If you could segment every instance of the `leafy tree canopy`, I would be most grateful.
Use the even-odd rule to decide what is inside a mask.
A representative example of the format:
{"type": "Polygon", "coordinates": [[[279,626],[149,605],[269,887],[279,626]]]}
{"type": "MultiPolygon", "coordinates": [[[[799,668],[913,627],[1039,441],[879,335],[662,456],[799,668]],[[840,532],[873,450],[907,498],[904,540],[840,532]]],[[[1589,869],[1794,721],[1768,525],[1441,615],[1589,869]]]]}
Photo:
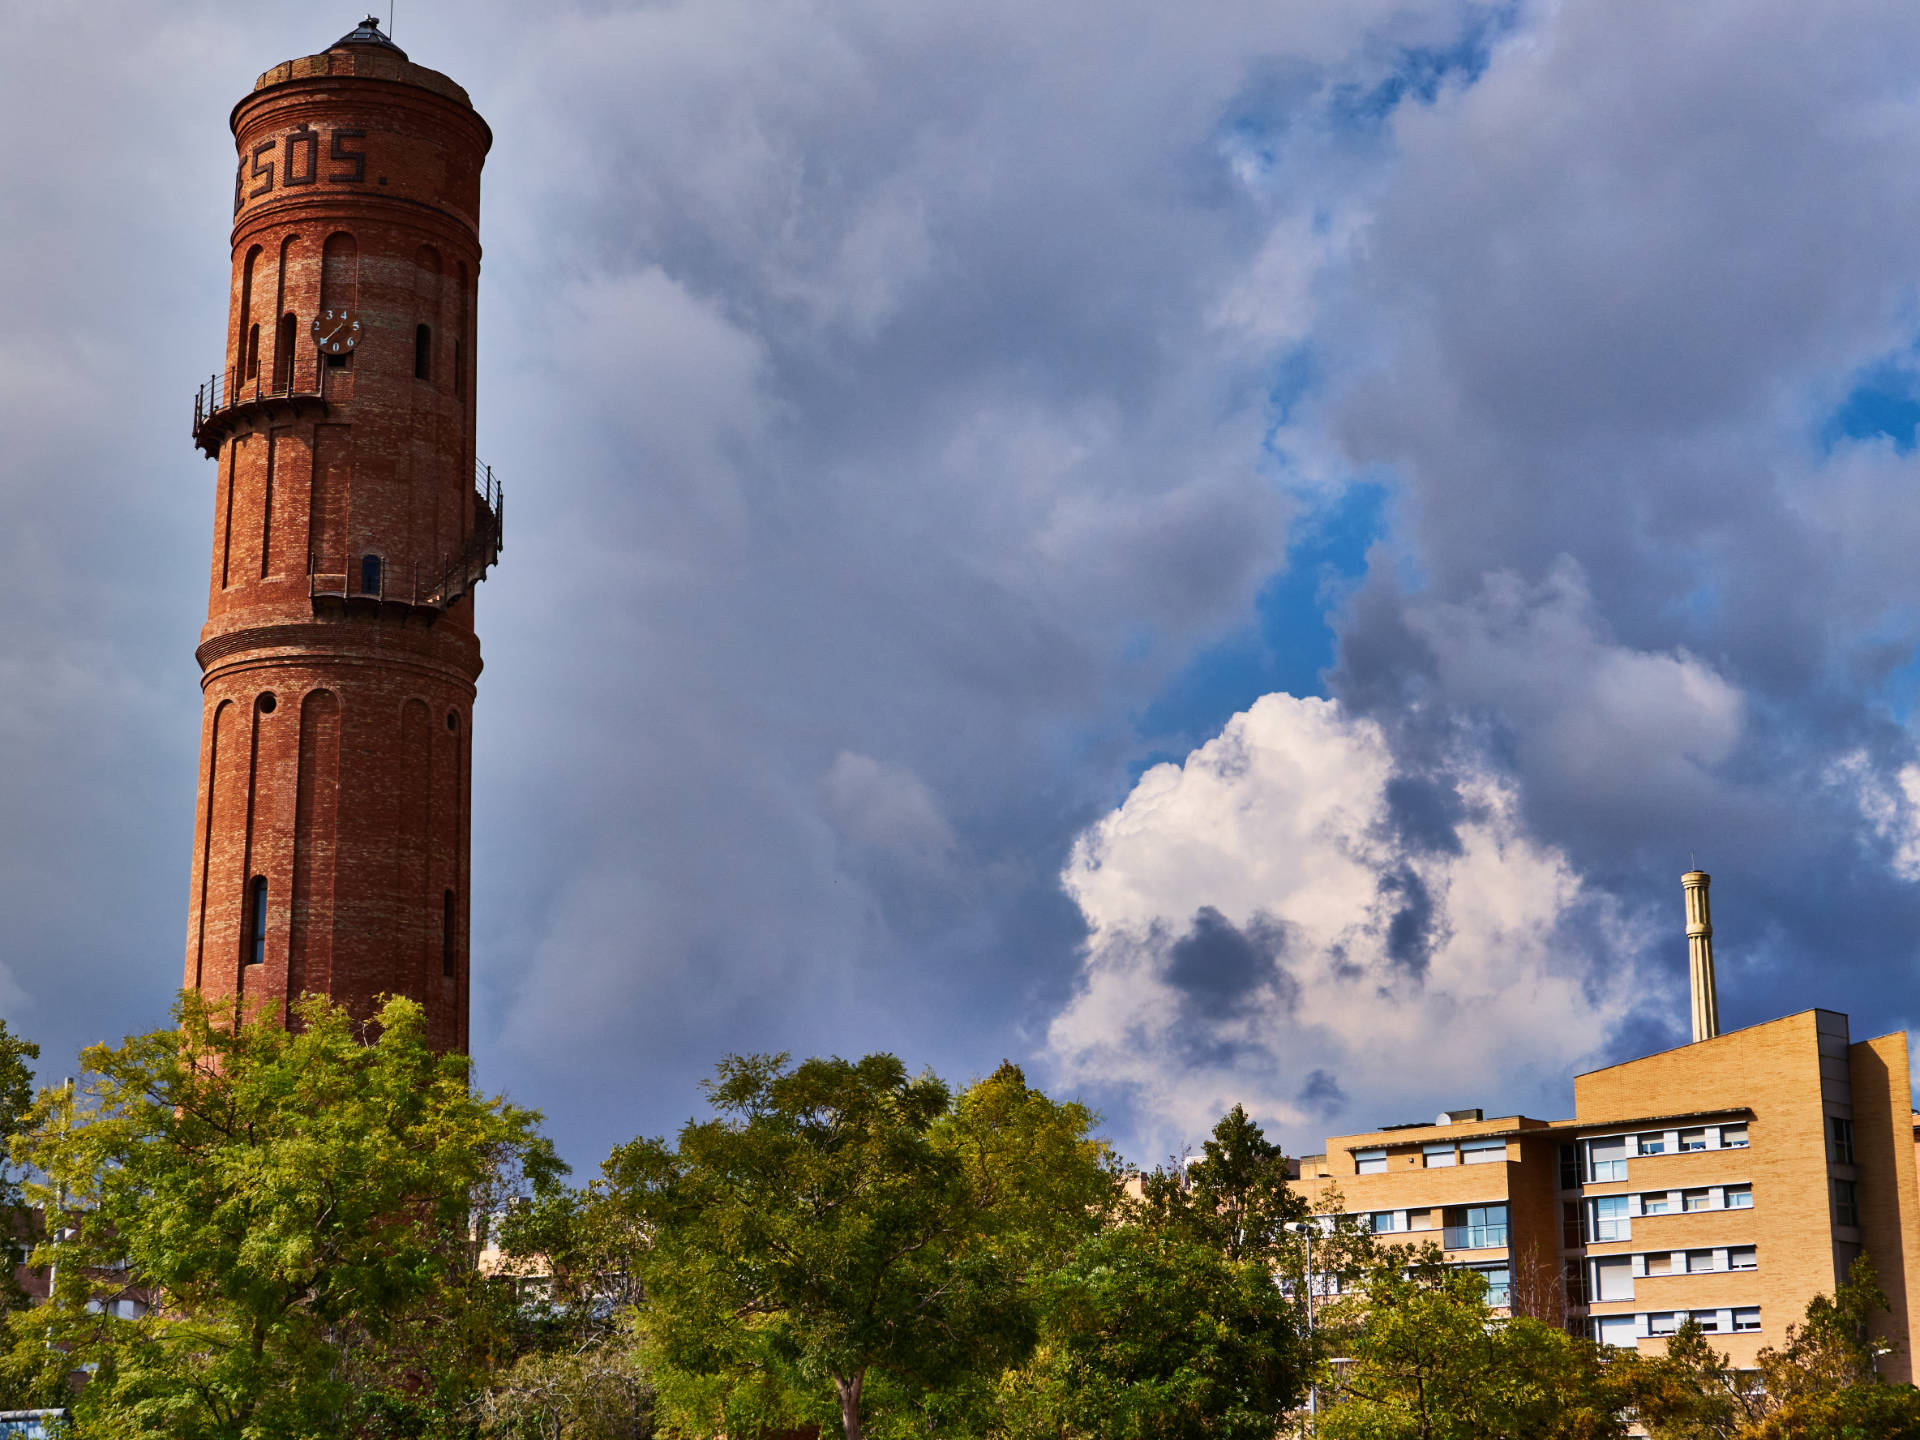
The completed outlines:
{"type": "Polygon", "coordinates": [[[428,1433],[463,1406],[484,1358],[490,1299],[475,1270],[476,1216],[504,1206],[510,1193],[553,1183],[563,1168],[536,1129],[539,1115],[470,1092],[467,1059],[431,1050],[418,1005],[394,998],[364,1027],[318,998],[301,1003],[293,1032],[268,1019],[233,1026],[190,993],[176,1006],[177,1027],[86,1050],[79,1091],[43,1090],[13,1145],[13,1158],[39,1174],[28,1195],[56,1224],[33,1261],[59,1267],[52,1304],[10,1318],[14,1375],[96,1367],[74,1403],[81,1434],[194,1440],[237,1437],[428,1433]],[[137,1318],[117,1313],[116,1302],[131,1299],[157,1307],[137,1318]]]}
{"type": "Polygon", "coordinates": [[[1862,1255],[1832,1296],[1818,1295],[1809,1304],[1803,1322],[1789,1327],[1784,1346],[1759,1351],[1757,1373],[1737,1371],[1689,1319],[1657,1356],[1623,1355],[1617,1363],[1653,1440],[1920,1440],[1920,1389],[1882,1382],[1875,1363],[1893,1347],[1873,1336],[1869,1321],[1889,1308],[1869,1257],[1862,1255]]]}
{"type": "Polygon", "coordinates": [[[1352,1329],[1351,1359],[1332,1386],[1337,1401],[1320,1420],[1318,1434],[1326,1440],[1613,1440],[1627,1433],[1622,1415],[1628,1401],[1597,1346],[1529,1317],[1499,1318],[1492,1314],[1481,1275],[1439,1264],[1438,1251],[1428,1246],[1409,1270],[1404,1251],[1382,1261],[1366,1283],[1364,1320],[1352,1329]]]}
{"type": "Polygon", "coordinates": [[[39,1059],[39,1046],[13,1034],[0,1018],[0,1273],[0,1313],[21,1306],[27,1299],[16,1283],[15,1269],[24,1257],[30,1222],[21,1205],[18,1176],[7,1155],[8,1145],[24,1124],[33,1100],[33,1075],[30,1062],[39,1059]]]}
{"type": "Polygon", "coordinates": [[[605,1192],[652,1229],[638,1333],[663,1417],[693,1434],[723,1431],[735,1440],[777,1432],[796,1422],[838,1420],[849,1440],[907,1429],[1031,1351],[1037,1324],[1028,1279],[1060,1262],[1080,1237],[1096,1229],[1113,1202],[1117,1182],[1106,1145],[1090,1136],[1095,1117],[1081,1105],[1050,1101],[1009,1064],[957,1095],[930,1073],[912,1077],[897,1058],[880,1053],[857,1061],[757,1056],[728,1058],[705,1088],[718,1116],[684,1126],[675,1145],[645,1139],[617,1149],[605,1166],[605,1192]]]}

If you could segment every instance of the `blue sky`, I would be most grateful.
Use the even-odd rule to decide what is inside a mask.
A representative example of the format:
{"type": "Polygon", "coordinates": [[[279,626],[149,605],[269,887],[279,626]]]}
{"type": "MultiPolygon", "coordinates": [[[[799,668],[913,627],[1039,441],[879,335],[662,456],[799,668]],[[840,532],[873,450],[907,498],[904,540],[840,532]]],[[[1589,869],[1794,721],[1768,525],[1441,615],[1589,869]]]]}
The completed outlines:
{"type": "MultiPolygon", "coordinates": [[[[486,170],[477,375],[481,449],[515,496],[505,563],[478,596],[486,663],[474,726],[474,1046],[482,1080],[540,1108],[576,1166],[694,1111],[699,1078],[727,1051],[896,1052],[959,1079],[1008,1059],[1099,1106],[1124,1150],[1151,1160],[1242,1099],[1291,1145],[1452,1104],[1559,1113],[1575,1069],[1684,1038],[1679,876],[1693,853],[1713,873],[1727,1023],[1831,1005],[1868,1035],[1912,1023],[1920,945],[1920,581],[1917,494],[1920,18],[1872,3],[1220,4],[556,3],[540,13],[486,1],[400,7],[398,41],[466,86],[498,136],[486,170]]],[[[181,972],[213,472],[186,440],[186,405],[225,333],[231,105],[270,64],[323,47],[361,14],[289,3],[59,6],[9,4],[0,260],[20,282],[0,293],[0,820],[0,1011],[65,1074],[81,1044],[159,1025],[181,972]]]]}

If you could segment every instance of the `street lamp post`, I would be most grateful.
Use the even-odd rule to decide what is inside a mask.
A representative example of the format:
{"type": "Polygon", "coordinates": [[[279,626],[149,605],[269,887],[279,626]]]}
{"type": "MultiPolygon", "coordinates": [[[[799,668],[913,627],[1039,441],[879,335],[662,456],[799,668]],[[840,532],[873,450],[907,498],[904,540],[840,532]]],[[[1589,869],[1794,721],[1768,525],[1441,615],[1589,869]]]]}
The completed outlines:
{"type": "Polygon", "coordinates": [[[1302,1236],[1305,1244],[1303,1282],[1306,1293],[1306,1307],[1307,1333],[1310,1375],[1308,1418],[1308,1436],[1317,1432],[1317,1357],[1314,1352],[1315,1318],[1312,1248],[1312,1239],[1319,1226],[1314,1220],[1290,1223],[1287,1228],[1302,1236]]]}

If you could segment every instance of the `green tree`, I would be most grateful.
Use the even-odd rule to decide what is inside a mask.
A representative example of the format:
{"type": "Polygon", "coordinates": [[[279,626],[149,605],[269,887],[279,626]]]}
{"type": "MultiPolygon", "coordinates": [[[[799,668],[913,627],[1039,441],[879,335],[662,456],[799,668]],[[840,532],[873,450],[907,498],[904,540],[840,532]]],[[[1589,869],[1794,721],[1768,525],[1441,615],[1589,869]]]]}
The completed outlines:
{"type": "Polygon", "coordinates": [[[1784,1347],[1762,1349],[1757,1360],[1768,1412],[1742,1431],[1742,1440],[1907,1440],[1920,1436],[1920,1393],[1911,1386],[1887,1386],[1877,1372],[1877,1360],[1895,1348],[1892,1342],[1873,1336],[1870,1321],[1890,1309],[1870,1257],[1863,1254],[1853,1261],[1847,1278],[1830,1296],[1818,1295],[1809,1303],[1803,1322],[1789,1327],[1784,1347]]]}
{"type": "Polygon", "coordinates": [[[815,1059],[790,1067],[785,1056],[728,1058],[705,1088],[719,1116],[684,1126],[675,1145],[644,1139],[619,1148],[605,1165],[606,1190],[652,1228],[637,1333],[668,1425],[743,1440],[801,1422],[838,1422],[848,1440],[920,1426],[1029,1353],[1037,1329],[1028,1277],[1053,1267],[1110,1207],[1116,1183],[1106,1145],[1090,1136],[1095,1117],[1080,1105],[1051,1102],[1009,1064],[957,1096],[933,1075],[910,1076],[896,1057],[876,1054],[857,1061],[815,1059]]]}
{"type": "Polygon", "coordinates": [[[1005,1432],[1043,1440],[1269,1440],[1303,1394],[1307,1360],[1294,1303],[1280,1288],[1271,1269],[1258,1260],[1234,1260],[1184,1231],[1140,1217],[1128,1219],[1085,1241],[1071,1259],[1042,1282],[1043,1340],[1031,1364],[1009,1373],[1004,1383],[1005,1432]]]}
{"type": "Polygon", "coordinates": [[[476,1216],[505,1207],[509,1193],[553,1182],[562,1168],[536,1129],[539,1115],[470,1092],[468,1060],[429,1048],[419,1006],[394,998],[364,1027],[318,998],[301,1003],[294,1032],[265,1019],[231,1027],[192,994],[177,1005],[178,1027],[86,1050],[80,1091],[43,1090],[12,1154],[40,1175],[28,1196],[48,1209],[52,1234],[35,1249],[35,1264],[59,1266],[52,1303],[9,1318],[15,1370],[93,1368],[74,1405],[81,1434],[199,1440],[354,1433],[371,1436],[444,1432],[475,1390],[500,1302],[475,1271],[476,1216]],[[135,1319],[114,1313],[116,1300],[149,1298],[157,1308],[135,1319]]]}
{"type": "Polygon", "coordinates": [[[1876,1362],[1894,1346],[1873,1336],[1869,1321],[1889,1308],[1869,1257],[1860,1256],[1832,1296],[1818,1295],[1810,1302],[1803,1321],[1788,1328],[1785,1346],[1760,1350],[1757,1372],[1736,1371],[1690,1319],[1682,1325],[1660,1356],[1623,1356],[1619,1368],[1629,1384],[1640,1416],[1654,1440],[1920,1440],[1920,1389],[1881,1381],[1876,1362]]]}
{"type": "Polygon", "coordinates": [[[1807,1394],[1795,1397],[1753,1426],[1741,1432],[1742,1440],[1841,1440],[1920,1440],[1920,1392],[1914,1386],[1860,1383],[1827,1394],[1807,1394]]]}
{"type": "Polygon", "coordinates": [[[496,1342],[489,1379],[474,1408],[481,1436],[488,1440],[634,1440],[651,1434],[652,1389],[632,1350],[630,1321],[641,1298],[638,1261],[647,1244],[647,1227],[622,1195],[600,1182],[580,1190],[559,1184],[527,1197],[496,1219],[492,1232],[502,1260],[499,1283],[512,1286],[516,1302],[496,1342]]]}
{"type": "Polygon", "coordinates": [[[1836,1287],[1834,1296],[1818,1295],[1810,1302],[1801,1323],[1789,1326],[1783,1349],[1764,1348],[1757,1358],[1762,1384],[1776,1406],[1803,1396],[1831,1394],[1849,1387],[1877,1382],[1876,1361],[1894,1347],[1871,1336],[1871,1318],[1890,1309],[1871,1258],[1863,1253],[1852,1262],[1847,1279],[1836,1287]]]}
{"type": "Polygon", "coordinates": [[[1633,1395],[1635,1409],[1654,1440],[1730,1440],[1764,1412],[1766,1401],[1755,1376],[1734,1369],[1726,1356],[1707,1341],[1697,1322],[1689,1317],[1668,1341],[1663,1354],[1643,1357],[1627,1352],[1616,1362],[1633,1395]]]}
{"type": "Polygon", "coordinates": [[[1317,1433],[1326,1440],[1612,1440],[1627,1433],[1622,1415],[1630,1400],[1595,1345],[1528,1317],[1494,1317],[1481,1275],[1439,1264],[1437,1251],[1428,1246],[1408,1272],[1405,1252],[1380,1266],[1366,1282],[1363,1319],[1354,1328],[1350,1357],[1331,1388],[1336,1401],[1321,1418],[1317,1433]]]}
{"type": "Polygon", "coordinates": [[[531,1351],[494,1377],[476,1407],[480,1440],[647,1440],[652,1435],[651,1390],[631,1353],[622,1345],[600,1341],[572,1351],[531,1351]]]}
{"type": "Polygon", "coordinates": [[[1142,1176],[1139,1200],[1120,1209],[1109,1227],[1083,1241],[1072,1258],[1041,1282],[1042,1340],[1032,1361],[1008,1374],[1002,1381],[1003,1428],[1011,1435],[1051,1440],[1203,1440],[1269,1440],[1303,1394],[1310,1363],[1300,1307],[1281,1283],[1296,1245],[1289,1228],[1306,1218],[1309,1209],[1287,1183],[1287,1159],[1238,1105],[1219,1121],[1197,1160],[1142,1176]]]}
{"type": "Polygon", "coordinates": [[[39,1059],[38,1045],[14,1035],[0,1018],[0,1272],[0,1313],[21,1307],[27,1298],[17,1283],[15,1270],[24,1259],[31,1232],[31,1214],[23,1205],[17,1172],[7,1157],[7,1148],[27,1119],[33,1098],[33,1075],[30,1062],[39,1059]]]}
{"type": "Polygon", "coordinates": [[[1267,1140],[1261,1127],[1237,1103],[1214,1127],[1199,1156],[1181,1170],[1163,1169],[1143,1178],[1143,1196],[1149,1210],[1164,1223],[1185,1227],[1231,1262],[1255,1260],[1271,1262],[1290,1246],[1288,1227],[1306,1219],[1310,1206],[1288,1183],[1288,1160],[1279,1146],[1267,1140]]]}

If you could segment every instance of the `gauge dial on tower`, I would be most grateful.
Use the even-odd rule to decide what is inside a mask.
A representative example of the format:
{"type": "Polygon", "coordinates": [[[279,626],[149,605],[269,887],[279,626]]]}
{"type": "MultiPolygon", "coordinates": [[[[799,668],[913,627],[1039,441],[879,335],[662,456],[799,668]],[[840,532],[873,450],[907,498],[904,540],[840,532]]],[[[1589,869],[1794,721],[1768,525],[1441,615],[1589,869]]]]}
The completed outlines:
{"type": "Polygon", "coordinates": [[[325,354],[344,354],[352,351],[357,344],[361,328],[360,322],[349,309],[325,309],[312,321],[311,332],[320,351],[325,354]]]}

